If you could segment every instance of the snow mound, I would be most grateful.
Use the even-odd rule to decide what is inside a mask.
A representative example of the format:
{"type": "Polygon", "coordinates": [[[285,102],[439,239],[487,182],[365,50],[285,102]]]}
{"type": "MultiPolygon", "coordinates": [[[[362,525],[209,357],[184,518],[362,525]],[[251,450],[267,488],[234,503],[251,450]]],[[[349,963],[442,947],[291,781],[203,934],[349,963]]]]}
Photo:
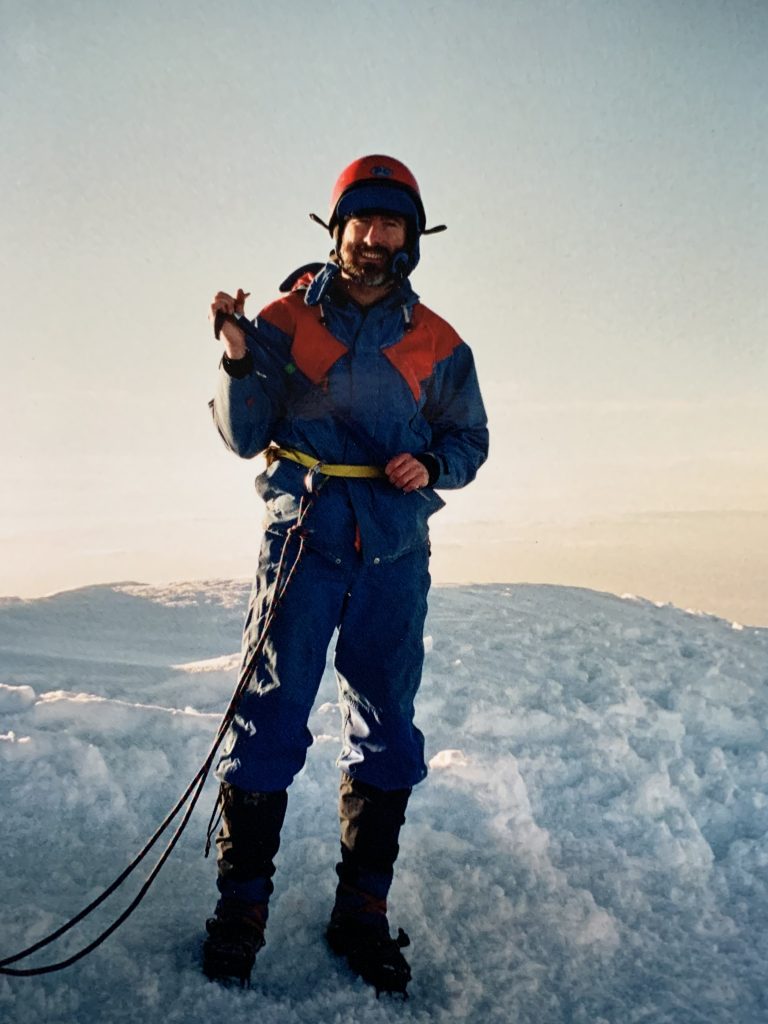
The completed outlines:
{"type": "Polygon", "coordinates": [[[20,686],[16,686],[4,684],[0,684],[0,714],[10,714],[28,709],[34,704],[36,698],[35,691],[29,686],[24,685],[20,686]]]}
{"type": "MultiPolygon", "coordinates": [[[[198,970],[202,924],[215,899],[214,866],[200,852],[216,788],[210,783],[175,853],[140,910],[95,953],[65,972],[34,979],[0,978],[0,1018],[15,1022],[205,1022],[225,1016],[230,1023],[281,1024],[385,1020],[535,1024],[762,1024],[768,1017],[768,753],[768,632],[634,598],[567,588],[516,585],[437,588],[431,596],[425,671],[416,712],[429,744],[430,777],[413,792],[390,906],[392,924],[409,930],[414,978],[409,1003],[395,1005],[376,998],[331,957],[321,938],[335,886],[338,706],[332,673],[327,671],[310,724],[316,741],[291,792],[268,935],[249,991],[209,984],[198,970]]],[[[111,881],[171,807],[205,757],[234,684],[248,584],[220,582],[159,587],[125,583],[0,605],[0,782],[3,791],[2,958],[58,926],[111,881]]],[[[100,919],[35,962],[73,952],[128,903],[128,891],[95,915],[100,919]]]]}

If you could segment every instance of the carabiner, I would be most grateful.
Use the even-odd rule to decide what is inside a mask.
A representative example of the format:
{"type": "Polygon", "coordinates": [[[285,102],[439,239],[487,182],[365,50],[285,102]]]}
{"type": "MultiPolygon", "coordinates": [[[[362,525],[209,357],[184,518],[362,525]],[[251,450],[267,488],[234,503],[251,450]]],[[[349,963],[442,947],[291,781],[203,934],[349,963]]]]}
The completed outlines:
{"type": "Polygon", "coordinates": [[[312,495],[317,493],[326,481],[327,477],[323,475],[323,463],[319,461],[309,468],[305,476],[304,481],[305,488],[308,494],[312,495]]]}

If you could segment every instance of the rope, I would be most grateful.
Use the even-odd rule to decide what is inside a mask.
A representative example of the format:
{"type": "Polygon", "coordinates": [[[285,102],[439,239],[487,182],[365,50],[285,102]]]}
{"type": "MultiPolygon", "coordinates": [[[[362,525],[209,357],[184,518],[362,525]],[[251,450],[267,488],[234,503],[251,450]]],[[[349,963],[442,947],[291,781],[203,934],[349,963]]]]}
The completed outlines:
{"type": "MultiPolygon", "coordinates": [[[[140,904],[179,840],[189,820],[203,789],[218,749],[223,741],[233,719],[238,705],[256,670],[256,663],[262,651],[279,606],[294,576],[304,550],[304,537],[300,531],[313,500],[312,494],[302,497],[297,520],[287,532],[278,564],[273,591],[259,638],[243,667],[232,697],[218,727],[215,739],[204,761],[178,801],[142,849],[118,877],[96,898],[62,926],[22,951],[0,960],[0,975],[23,977],[46,974],[66,968],[92,952],[126,921],[140,904]],[[146,857],[187,803],[187,808],[175,832],[151,869],[138,893],[121,914],[90,943],[71,956],[61,961],[34,968],[13,968],[8,965],[18,962],[57,940],[89,915],[120,887],[146,857]],[[300,535],[298,549],[289,570],[286,575],[287,552],[291,541],[296,534],[300,535]]],[[[211,830],[213,826],[209,823],[206,853],[210,847],[211,830]]],[[[219,804],[218,799],[211,820],[215,818],[219,804]]]]}

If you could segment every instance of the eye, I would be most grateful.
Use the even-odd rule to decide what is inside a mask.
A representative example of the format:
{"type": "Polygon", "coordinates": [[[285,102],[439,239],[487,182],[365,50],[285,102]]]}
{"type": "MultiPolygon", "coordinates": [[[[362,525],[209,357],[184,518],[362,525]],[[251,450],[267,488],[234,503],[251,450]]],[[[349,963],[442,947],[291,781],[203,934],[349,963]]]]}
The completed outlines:
{"type": "Polygon", "coordinates": [[[383,223],[387,230],[394,231],[406,230],[406,221],[401,217],[394,215],[384,219],[383,223]]]}

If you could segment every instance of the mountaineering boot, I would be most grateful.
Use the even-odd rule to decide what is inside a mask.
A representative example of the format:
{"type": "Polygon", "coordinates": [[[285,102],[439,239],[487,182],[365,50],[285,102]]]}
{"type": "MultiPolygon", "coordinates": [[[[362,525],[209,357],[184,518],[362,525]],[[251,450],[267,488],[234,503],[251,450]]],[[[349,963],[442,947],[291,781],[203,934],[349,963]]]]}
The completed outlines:
{"type": "Polygon", "coordinates": [[[410,940],[401,927],[395,940],[391,937],[386,912],[377,914],[379,920],[362,919],[334,908],[326,932],[326,938],[331,949],[335,954],[345,956],[351,970],[374,988],[378,997],[381,992],[398,993],[407,999],[407,985],[412,976],[410,966],[400,950],[410,944],[410,940]]]}
{"type": "Polygon", "coordinates": [[[398,839],[411,789],[385,791],[342,774],[340,789],[341,860],[336,869],[339,877],[334,908],[326,932],[327,943],[335,954],[345,956],[351,970],[376,989],[377,997],[381,992],[400,993],[407,999],[407,985],[411,978],[410,967],[401,951],[410,941],[401,928],[396,938],[391,938],[387,914],[387,898],[399,849],[398,839]]]}
{"type": "Polygon", "coordinates": [[[203,970],[210,979],[237,978],[243,985],[248,984],[256,955],[265,942],[264,935],[268,913],[268,902],[273,889],[272,878],[275,872],[274,858],[279,848],[280,834],[287,806],[287,792],[247,792],[224,782],[221,787],[222,826],[216,840],[218,873],[217,885],[220,893],[214,916],[206,921],[207,936],[203,945],[203,970]]]}
{"type": "Polygon", "coordinates": [[[206,921],[207,936],[203,945],[203,971],[212,980],[234,978],[240,981],[241,986],[248,986],[257,951],[265,944],[264,936],[267,914],[267,904],[236,904],[240,901],[219,900],[215,915],[206,921]]]}

